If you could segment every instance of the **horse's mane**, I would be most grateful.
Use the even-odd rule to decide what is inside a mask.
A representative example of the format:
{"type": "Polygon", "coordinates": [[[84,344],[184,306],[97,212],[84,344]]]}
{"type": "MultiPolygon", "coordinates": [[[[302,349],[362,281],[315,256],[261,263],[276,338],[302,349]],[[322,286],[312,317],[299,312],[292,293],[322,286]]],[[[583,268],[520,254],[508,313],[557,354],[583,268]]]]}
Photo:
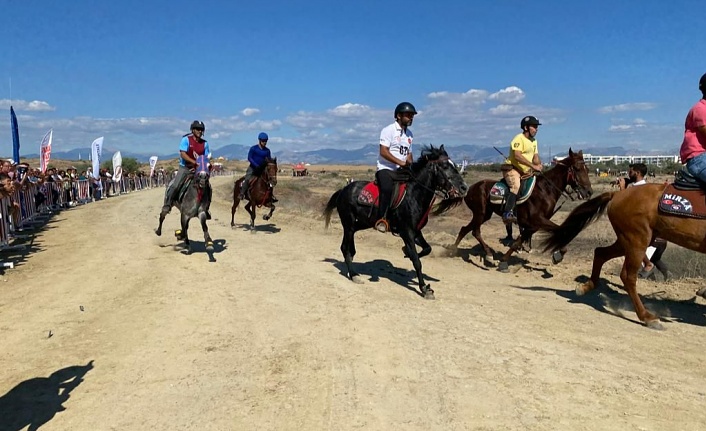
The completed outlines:
{"type": "Polygon", "coordinates": [[[423,145],[420,155],[417,159],[412,166],[412,170],[416,172],[425,167],[428,162],[440,159],[442,157],[448,157],[447,153],[442,147],[437,148],[430,144],[428,145],[423,145]]]}

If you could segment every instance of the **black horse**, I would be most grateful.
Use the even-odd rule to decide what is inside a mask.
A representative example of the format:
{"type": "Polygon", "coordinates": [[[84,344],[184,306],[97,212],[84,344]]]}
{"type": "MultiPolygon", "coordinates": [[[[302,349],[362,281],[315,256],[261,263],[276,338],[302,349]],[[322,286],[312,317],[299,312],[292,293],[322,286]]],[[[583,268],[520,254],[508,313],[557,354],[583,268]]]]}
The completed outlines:
{"type": "MultiPolygon", "coordinates": [[[[438,190],[448,197],[464,196],[468,188],[457,169],[450,160],[443,145],[439,148],[429,146],[422,149],[421,155],[408,172],[410,179],[406,188],[406,195],[398,206],[388,211],[388,218],[393,232],[398,234],[403,239],[405,246],[404,250],[406,255],[413,263],[417,276],[421,294],[428,299],[434,299],[434,292],[423,279],[420,257],[429,253],[431,248],[421,235],[421,230],[426,223],[429,211],[438,190]],[[422,253],[417,254],[416,245],[423,247],[422,253]]],[[[344,230],[341,249],[347,268],[347,276],[356,283],[362,283],[359,274],[352,269],[352,260],[356,253],[354,238],[355,232],[373,227],[376,217],[376,208],[359,203],[358,198],[361,192],[369,183],[365,181],[355,181],[334,193],[329,200],[323,214],[325,218],[325,226],[329,227],[332,211],[337,209],[344,230]]]]}
{"type": "MultiPolygon", "coordinates": [[[[510,256],[521,248],[523,242],[528,243],[534,233],[545,226],[556,226],[550,219],[556,211],[555,207],[559,198],[564,194],[567,187],[576,190],[579,198],[589,198],[593,192],[582,151],[575,153],[569,147],[569,156],[557,162],[555,166],[537,177],[535,187],[528,199],[521,205],[517,205],[518,224],[520,228],[521,234],[510,246],[507,252],[502,257],[498,268],[504,272],[508,271],[508,261],[510,256]]],[[[481,226],[495,214],[501,215],[503,205],[490,202],[491,192],[498,180],[482,180],[473,184],[464,198],[456,198],[443,201],[438,207],[434,214],[449,210],[464,201],[472,213],[470,222],[460,229],[454,245],[458,246],[462,239],[471,231],[482,247],[487,265],[492,265],[487,259],[494,256],[495,252],[483,239],[481,235],[481,226]]],[[[552,256],[554,263],[561,262],[566,249],[559,250],[552,256]]]]}
{"type": "MultiPolygon", "coordinates": [[[[183,187],[184,192],[179,191],[178,196],[173,205],[179,209],[181,214],[181,229],[175,231],[176,240],[183,240],[187,253],[191,252],[190,242],[188,236],[188,225],[191,218],[195,217],[199,218],[204,235],[204,239],[207,253],[214,251],[214,244],[209,234],[206,222],[209,216],[208,211],[211,203],[212,191],[209,179],[210,176],[208,166],[208,162],[205,156],[199,156],[197,159],[197,164],[200,168],[194,170],[194,174],[187,178],[183,187]]],[[[154,232],[161,237],[162,225],[165,218],[165,214],[160,213],[159,222],[159,226],[154,232]]]]}

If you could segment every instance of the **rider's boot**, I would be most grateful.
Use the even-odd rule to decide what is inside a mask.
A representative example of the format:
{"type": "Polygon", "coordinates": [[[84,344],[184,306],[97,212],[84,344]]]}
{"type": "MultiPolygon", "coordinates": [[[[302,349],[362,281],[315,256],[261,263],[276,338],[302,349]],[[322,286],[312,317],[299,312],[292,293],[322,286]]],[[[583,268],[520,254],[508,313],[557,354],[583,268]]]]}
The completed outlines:
{"type": "Polygon", "coordinates": [[[517,219],[514,213],[515,206],[517,197],[517,195],[513,193],[509,193],[507,197],[504,209],[503,216],[503,222],[507,224],[516,222],[517,219]]]}
{"type": "Polygon", "coordinates": [[[161,214],[165,215],[170,213],[171,208],[172,206],[174,189],[177,188],[172,184],[170,184],[167,188],[165,195],[164,204],[161,211],[161,214]]]}

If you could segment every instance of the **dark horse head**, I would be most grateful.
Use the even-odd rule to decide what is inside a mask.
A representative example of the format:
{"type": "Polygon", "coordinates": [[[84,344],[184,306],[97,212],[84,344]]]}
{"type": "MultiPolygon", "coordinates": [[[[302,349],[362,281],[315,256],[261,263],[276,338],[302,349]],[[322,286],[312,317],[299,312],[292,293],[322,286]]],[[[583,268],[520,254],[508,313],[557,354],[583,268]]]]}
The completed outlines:
{"type": "MultiPolygon", "coordinates": [[[[209,163],[207,157],[202,155],[197,157],[196,162],[196,166],[193,170],[193,175],[187,178],[185,185],[186,189],[183,193],[179,193],[174,205],[180,210],[181,218],[181,229],[177,230],[175,234],[178,240],[183,240],[188,252],[191,250],[188,235],[188,228],[189,220],[194,217],[198,217],[202,227],[207,252],[213,251],[213,242],[208,232],[206,221],[210,217],[209,213],[209,209],[212,197],[212,192],[209,180],[210,174],[209,163]]],[[[166,215],[161,212],[159,220],[159,225],[155,232],[157,235],[161,235],[162,225],[166,215]]]]}
{"type": "Polygon", "coordinates": [[[579,199],[589,199],[593,193],[588,169],[584,160],[582,150],[575,154],[570,147],[569,151],[569,155],[564,159],[557,162],[557,165],[561,165],[566,167],[566,182],[569,187],[577,193],[579,199]]]}
{"type": "Polygon", "coordinates": [[[438,149],[431,145],[423,147],[421,155],[418,159],[412,166],[412,173],[413,183],[422,184],[417,180],[416,173],[422,173],[431,176],[431,183],[433,183],[436,191],[441,193],[444,199],[462,197],[466,195],[468,188],[460,173],[449,157],[442,144],[438,149]]]}
{"type": "MultiPolygon", "coordinates": [[[[428,284],[424,283],[420,258],[430,253],[432,249],[424,239],[421,230],[425,225],[430,208],[436,195],[461,198],[467,193],[468,188],[459,172],[451,161],[443,146],[437,148],[430,146],[423,147],[420,156],[407,173],[409,178],[406,195],[398,207],[389,209],[388,216],[393,232],[397,232],[405,244],[405,254],[411,260],[416,271],[420,292],[425,298],[434,299],[433,291],[428,284]],[[422,252],[417,252],[417,245],[422,246],[422,252]]],[[[373,227],[376,214],[375,208],[358,202],[358,195],[368,183],[367,181],[355,181],[334,193],[329,200],[323,214],[328,228],[333,210],[337,210],[344,230],[341,249],[347,268],[347,276],[355,282],[362,282],[360,276],[352,269],[352,260],[356,252],[354,238],[355,232],[373,227]]]]}
{"type": "Polygon", "coordinates": [[[277,184],[277,173],[278,169],[277,162],[277,157],[273,158],[267,158],[261,176],[263,180],[270,188],[274,188],[277,184]]]}

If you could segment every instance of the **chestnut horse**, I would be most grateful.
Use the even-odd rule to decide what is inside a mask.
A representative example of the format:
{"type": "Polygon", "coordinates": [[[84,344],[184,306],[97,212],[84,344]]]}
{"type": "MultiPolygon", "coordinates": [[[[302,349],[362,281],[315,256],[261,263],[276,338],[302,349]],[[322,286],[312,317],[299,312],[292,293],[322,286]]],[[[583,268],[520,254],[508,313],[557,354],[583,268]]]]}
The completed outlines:
{"type": "MultiPolygon", "coordinates": [[[[276,207],[272,201],[273,189],[277,183],[277,158],[272,159],[268,158],[259,172],[257,171],[253,173],[252,179],[245,198],[249,202],[244,206],[250,215],[250,228],[254,228],[254,223],[256,216],[255,208],[263,206],[270,208],[270,212],[262,217],[266,221],[270,219],[276,207]]],[[[244,176],[235,181],[234,185],[231,227],[235,227],[234,216],[240,201],[239,196],[244,176]]]]}
{"type": "MultiPolygon", "coordinates": [[[[508,272],[508,261],[510,256],[521,248],[523,242],[529,242],[533,234],[545,225],[556,225],[549,220],[555,212],[555,207],[560,196],[566,194],[565,189],[569,186],[577,191],[579,198],[589,197],[592,193],[592,188],[582,151],[574,153],[570,147],[568,157],[557,162],[555,166],[537,177],[535,187],[528,199],[516,207],[518,224],[520,228],[521,234],[510,246],[507,252],[502,256],[498,269],[504,272],[508,272]]],[[[487,265],[492,265],[488,260],[489,256],[494,258],[495,252],[483,239],[481,233],[481,226],[491,218],[494,213],[501,216],[503,208],[503,204],[494,204],[490,202],[490,191],[498,181],[487,179],[474,183],[463,200],[472,212],[471,221],[460,230],[454,244],[455,248],[470,231],[482,247],[485,254],[483,257],[487,265]]],[[[437,214],[460,204],[462,198],[443,201],[435,212],[437,214]]],[[[566,250],[562,249],[552,256],[554,263],[560,262],[566,250]]]]}
{"type": "Polygon", "coordinates": [[[665,184],[646,184],[638,187],[631,187],[621,191],[606,192],[576,207],[561,225],[544,229],[550,234],[544,242],[545,250],[554,250],[566,246],[588,225],[606,212],[617,238],[611,246],[595,248],[591,275],[589,281],[576,288],[576,295],[583,295],[597,287],[602,267],[607,261],[619,257],[626,256],[619,276],[631,300],[639,320],[654,329],[663,329],[658,316],[646,310],[636,290],[636,282],[646,248],[657,237],[701,253],[706,253],[706,219],[692,218],[667,214],[658,210],[658,205],[665,188],[665,184]]]}

